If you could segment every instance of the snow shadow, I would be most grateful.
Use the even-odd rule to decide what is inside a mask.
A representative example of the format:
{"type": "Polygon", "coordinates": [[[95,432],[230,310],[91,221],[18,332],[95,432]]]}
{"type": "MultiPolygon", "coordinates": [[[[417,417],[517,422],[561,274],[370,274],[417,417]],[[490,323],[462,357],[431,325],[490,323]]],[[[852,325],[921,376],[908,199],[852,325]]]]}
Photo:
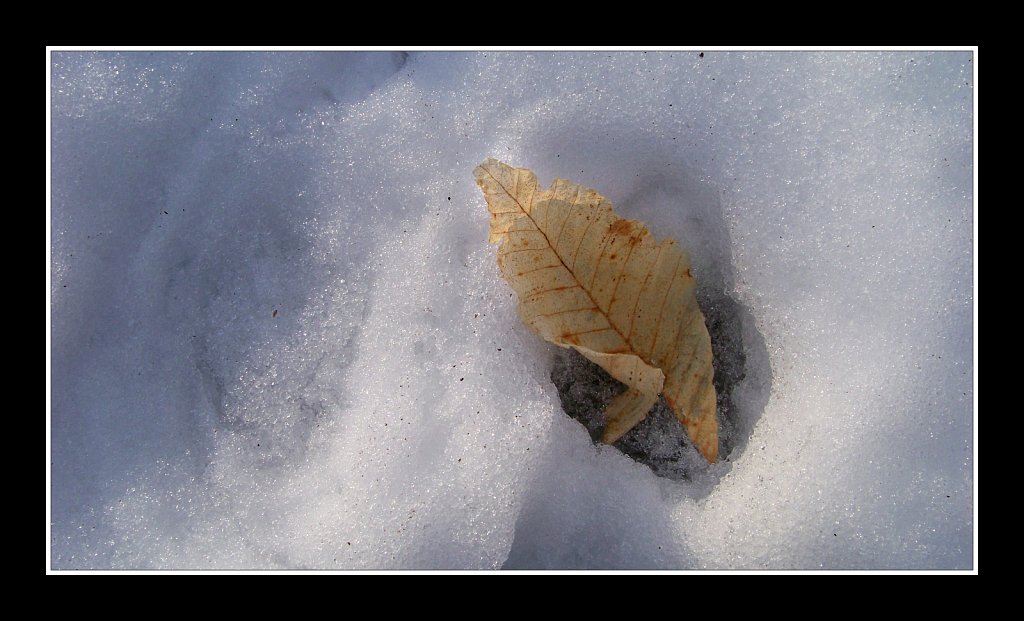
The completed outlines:
{"type": "Polygon", "coordinates": [[[339,210],[323,184],[326,140],[302,125],[310,114],[362,98],[401,66],[404,56],[218,54],[178,55],[68,53],[55,56],[54,72],[74,97],[54,93],[53,148],[53,277],[52,507],[54,567],[144,566],[130,554],[146,532],[188,531],[189,514],[164,510],[184,495],[195,494],[217,451],[251,461],[250,471],[302,459],[311,430],[339,399],[331,393],[329,377],[350,363],[350,356],[327,356],[328,344],[348,342],[357,328],[363,291],[338,292],[347,275],[345,261],[357,262],[368,246],[358,215],[339,210]],[[328,248],[332,231],[352,231],[351,237],[328,248]],[[162,99],[150,94],[149,83],[164,85],[162,99]],[[143,507],[137,516],[123,507],[143,507]]]}

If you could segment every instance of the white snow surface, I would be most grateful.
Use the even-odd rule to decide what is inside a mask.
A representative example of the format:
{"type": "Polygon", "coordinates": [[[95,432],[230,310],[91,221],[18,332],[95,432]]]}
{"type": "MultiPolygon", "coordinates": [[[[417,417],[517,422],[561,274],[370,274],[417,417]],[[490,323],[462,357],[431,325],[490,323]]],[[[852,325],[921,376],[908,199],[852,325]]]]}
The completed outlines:
{"type": "Polygon", "coordinates": [[[52,568],[468,568],[971,568],[973,563],[973,55],[969,52],[684,52],[657,53],[190,53],[54,52],[51,57],[51,482],[50,556],[52,568]],[[730,396],[744,436],[717,463],[673,480],[592,439],[583,426],[565,414],[551,377],[556,350],[524,327],[486,239],[489,217],[471,170],[488,156],[535,170],[545,187],[557,176],[580,182],[610,197],[620,215],[644,221],[657,236],[684,240],[703,290],[734,300],[740,309],[746,372],[730,396]]]}

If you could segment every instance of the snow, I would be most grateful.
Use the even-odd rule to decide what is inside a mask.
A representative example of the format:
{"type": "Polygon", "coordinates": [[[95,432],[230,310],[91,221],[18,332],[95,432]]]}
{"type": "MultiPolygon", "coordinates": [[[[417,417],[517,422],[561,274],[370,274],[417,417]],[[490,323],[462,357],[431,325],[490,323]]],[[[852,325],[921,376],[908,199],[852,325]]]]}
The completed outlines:
{"type": "Polygon", "coordinates": [[[52,568],[677,568],[972,568],[974,562],[973,53],[962,52],[369,53],[67,53],[51,55],[51,354],[50,556],[52,568]],[[470,171],[488,155],[536,171],[544,186],[558,175],[595,188],[660,237],[676,237],[689,250],[715,342],[723,415],[723,461],[705,465],[667,420],[654,415],[626,450],[594,444],[586,424],[615,388],[523,327],[486,239],[488,216],[470,171]]]}

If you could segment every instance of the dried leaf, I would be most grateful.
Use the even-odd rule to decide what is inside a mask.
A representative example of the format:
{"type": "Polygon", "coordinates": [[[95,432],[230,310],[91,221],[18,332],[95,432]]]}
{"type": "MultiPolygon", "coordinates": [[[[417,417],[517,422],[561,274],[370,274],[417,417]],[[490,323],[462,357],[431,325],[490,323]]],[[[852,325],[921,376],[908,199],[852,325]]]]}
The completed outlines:
{"type": "Polygon", "coordinates": [[[515,169],[491,157],[474,170],[474,175],[485,196],[491,215],[489,242],[498,244],[498,263],[502,273],[519,297],[519,309],[524,322],[542,337],[562,347],[572,347],[629,388],[608,405],[603,441],[611,444],[642,420],[662,393],[694,443],[709,462],[717,460],[718,440],[710,338],[695,297],[695,283],[687,254],[672,239],[658,243],[640,222],[618,218],[608,200],[594,190],[557,178],[548,190],[539,190],[536,176],[528,169],[515,169]]]}

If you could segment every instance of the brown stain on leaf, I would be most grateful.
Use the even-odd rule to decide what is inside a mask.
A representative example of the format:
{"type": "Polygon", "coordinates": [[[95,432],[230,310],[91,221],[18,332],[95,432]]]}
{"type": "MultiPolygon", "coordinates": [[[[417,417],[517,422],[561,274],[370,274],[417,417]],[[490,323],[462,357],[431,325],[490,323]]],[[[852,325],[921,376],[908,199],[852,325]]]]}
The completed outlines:
{"type": "Polygon", "coordinates": [[[643,419],[662,393],[693,442],[710,463],[717,459],[718,445],[716,407],[710,339],[695,297],[688,256],[671,239],[658,243],[641,223],[617,217],[609,201],[595,191],[559,178],[546,190],[540,190],[535,174],[526,169],[516,169],[490,158],[473,171],[491,212],[489,241],[498,244],[498,263],[513,289],[519,293],[519,314],[538,335],[561,347],[571,347],[606,370],[613,377],[627,385],[627,390],[612,400],[607,409],[604,442],[613,443],[643,419]]]}
{"type": "Polygon", "coordinates": [[[611,223],[608,228],[608,234],[615,236],[626,236],[633,232],[633,225],[632,221],[624,219],[620,219],[611,223]]]}

